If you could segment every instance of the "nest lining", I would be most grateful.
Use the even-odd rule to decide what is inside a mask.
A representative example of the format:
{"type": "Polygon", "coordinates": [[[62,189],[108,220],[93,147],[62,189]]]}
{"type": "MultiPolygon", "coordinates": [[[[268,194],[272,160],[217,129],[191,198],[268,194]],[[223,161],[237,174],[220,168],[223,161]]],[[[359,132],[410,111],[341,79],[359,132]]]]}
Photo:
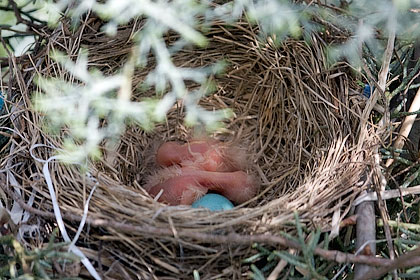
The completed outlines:
{"type": "MultiPolygon", "coordinates": [[[[245,246],[222,246],[192,239],[177,237],[177,231],[205,232],[221,234],[233,232],[249,235],[260,233],[277,234],[279,230],[294,230],[287,226],[293,219],[293,211],[298,211],[301,221],[310,227],[319,227],[330,231],[333,213],[339,211],[341,220],[350,209],[350,203],[363,189],[355,186],[367,165],[373,142],[368,138],[358,146],[360,117],[363,107],[363,98],[351,94],[358,88],[346,64],[338,64],[331,68],[327,67],[324,51],[325,45],[317,34],[313,36],[311,45],[299,40],[288,40],[279,45],[259,40],[258,30],[244,22],[228,27],[216,24],[207,33],[210,43],[205,49],[185,50],[173,57],[178,66],[202,67],[224,59],[229,63],[225,75],[214,77],[218,90],[199,101],[202,106],[211,110],[215,108],[231,108],[236,115],[226,123],[226,128],[211,136],[227,142],[246,143],[250,161],[249,166],[261,177],[262,187],[258,196],[232,211],[212,213],[183,206],[169,207],[153,201],[143,189],[150,168],[147,159],[157,143],[169,140],[185,141],[191,138],[192,130],[183,124],[183,110],[181,102],[169,112],[166,122],[157,126],[153,132],[147,133],[135,126],[128,127],[115,151],[106,151],[104,159],[90,166],[89,172],[100,182],[89,206],[89,218],[114,220],[135,226],[148,226],[156,232],[139,232],[110,227],[100,228],[88,228],[77,245],[85,249],[104,252],[101,261],[108,269],[109,277],[114,277],[123,271],[132,278],[137,274],[144,278],[167,275],[177,278],[190,278],[194,269],[207,272],[202,279],[221,276],[231,279],[240,278],[246,269],[239,262],[250,254],[250,248],[245,246]],[[158,230],[170,227],[173,234],[160,234],[158,230]],[[113,261],[119,264],[111,268],[113,261]]],[[[36,56],[37,71],[46,77],[60,76],[71,78],[48,55],[48,50],[59,49],[70,55],[76,55],[81,45],[88,48],[90,64],[106,73],[117,72],[131,50],[130,37],[136,25],[123,26],[112,41],[99,31],[98,20],[92,19],[90,28],[78,29],[80,40],[68,40],[70,36],[61,29],[36,56]]],[[[10,153],[8,162],[21,164],[11,169],[23,191],[30,193],[35,189],[37,193],[35,207],[50,212],[52,207],[42,172],[42,164],[29,156],[29,149],[35,142],[60,147],[60,138],[42,132],[42,117],[31,109],[28,95],[34,89],[29,82],[33,77],[24,70],[33,66],[32,62],[22,63],[22,81],[15,86],[23,95],[23,99],[16,98],[15,105],[25,111],[18,117],[26,124],[18,127],[22,140],[10,153]]],[[[65,213],[81,214],[85,200],[94,183],[81,174],[77,167],[54,163],[50,167],[60,206],[65,213]]],[[[135,71],[133,86],[141,84],[153,66],[152,62],[148,67],[135,71]]],[[[36,148],[33,153],[39,158],[48,158],[54,152],[48,148],[36,148]]],[[[153,91],[143,92],[138,90],[133,93],[134,100],[154,95],[153,91]]],[[[68,227],[76,232],[77,226],[69,222],[68,227]]]]}

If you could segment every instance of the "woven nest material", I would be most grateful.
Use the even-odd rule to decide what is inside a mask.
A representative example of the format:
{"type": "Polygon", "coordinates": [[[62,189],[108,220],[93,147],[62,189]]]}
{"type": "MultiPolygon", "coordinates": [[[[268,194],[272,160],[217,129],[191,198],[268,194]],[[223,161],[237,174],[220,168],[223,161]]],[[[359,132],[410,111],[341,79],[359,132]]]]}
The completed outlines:
{"type": "MultiPolygon", "coordinates": [[[[324,230],[338,230],[338,224],[350,210],[352,201],[363,189],[357,183],[369,164],[375,141],[367,137],[360,143],[361,124],[360,119],[365,103],[349,67],[342,63],[329,68],[324,57],[325,41],[332,40],[314,35],[309,45],[303,41],[290,39],[279,45],[260,40],[257,29],[243,22],[233,26],[215,25],[206,33],[210,43],[205,49],[184,50],[174,57],[175,64],[190,67],[206,66],[223,59],[229,63],[225,74],[215,78],[217,89],[214,93],[202,99],[200,104],[207,109],[231,108],[235,114],[226,124],[225,129],[211,136],[226,142],[245,143],[252,171],[258,174],[262,185],[260,193],[256,197],[231,211],[214,212],[182,206],[171,207],[154,201],[142,188],[149,173],[147,159],[156,144],[168,140],[186,141],[192,137],[192,130],[183,124],[183,109],[180,103],[169,112],[166,123],[159,124],[153,132],[147,133],[135,126],[128,128],[114,152],[106,152],[102,160],[89,166],[89,172],[97,181],[97,187],[89,203],[89,222],[77,244],[108,278],[133,278],[150,279],[164,275],[169,279],[192,278],[193,270],[197,270],[205,280],[217,277],[240,280],[249,269],[240,262],[253,252],[249,244],[210,242],[205,237],[210,235],[218,237],[233,233],[249,236],[261,234],[276,236],[280,231],[293,232],[294,210],[308,228],[320,227],[324,230]]],[[[137,24],[121,27],[116,37],[110,38],[100,31],[101,22],[92,17],[73,33],[69,32],[65,24],[52,35],[46,45],[37,49],[32,56],[11,67],[15,83],[10,85],[10,91],[14,94],[12,119],[15,132],[8,156],[1,166],[8,169],[7,188],[18,187],[24,192],[23,201],[33,192],[37,194],[31,210],[33,217],[29,222],[47,224],[54,220],[51,201],[44,176],[42,159],[47,159],[55,153],[50,147],[60,147],[60,137],[48,135],[41,130],[43,118],[31,108],[30,94],[36,89],[32,82],[36,73],[49,77],[72,78],[48,56],[49,51],[57,49],[75,57],[81,46],[89,50],[90,64],[106,73],[118,71],[132,49],[131,35],[139,28],[137,24]]],[[[95,183],[76,167],[51,161],[49,169],[68,231],[75,233],[87,198],[95,183]]],[[[153,62],[149,67],[138,70],[134,76],[133,85],[139,85],[153,67],[153,62]]],[[[134,92],[134,99],[151,96],[153,92],[134,92]]]]}

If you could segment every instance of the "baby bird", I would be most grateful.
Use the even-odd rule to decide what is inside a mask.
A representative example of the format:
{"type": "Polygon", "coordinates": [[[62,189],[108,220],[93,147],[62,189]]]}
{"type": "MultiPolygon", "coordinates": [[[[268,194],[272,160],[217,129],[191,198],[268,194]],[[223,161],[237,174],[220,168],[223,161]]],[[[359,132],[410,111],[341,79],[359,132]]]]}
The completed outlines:
{"type": "Polygon", "coordinates": [[[159,165],[166,167],[173,165],[190,166],[209,171],[214,171],[225,172],[242,170],[246,167],[244,166],[246,157],[244,152],[237,148],[225,144],[216,140],[194,140],[182,145],[176,142],[167,142],[160,146],[157,152],[156,160],[159,165]]]}
{"type": "Polygon", "coordinates": [[[194,140],[184,144],[180,144],[176,142],[167,142],[161,145],[158,150],[156,156],[156,162],[163,168],[154,175],[150,176],[145,187],[148,192],[160,202],[166,203],[170,205],[190,205],[209,191],[217,192],[232,201],[239,204],[249,200],[257,194],[259,188],[259,184],[256,177],[245,172],[246,156],[244,150],[231,146],[216,140],[210,139],[208,140],[194,140]]]}
{"type": "Polygon", "coordinates": [[[163,192],[158,201],[167,203],[171,205],[186,204],[190,205],[209,190],[219,193],[232,201],[239,204],[244,202],[255,196],[260,186],[254,176],[250,175],[243,171],[225,172],[214,172],[186,167],[181,168],[177,167],[170,167],[161,170],[153,177],[145,187],[154,198],[162,189],[163,192]]]}
{"type": "Polygon", "coordinates": [[[157,197],[160,193],[162,194],[158,197],[158,201],[172,205],[190,205],[201,197],[209,190],[205,187],[199,184],[194,176],[176,176],[151,187],[148,191],[152,197],[157,197]]]}

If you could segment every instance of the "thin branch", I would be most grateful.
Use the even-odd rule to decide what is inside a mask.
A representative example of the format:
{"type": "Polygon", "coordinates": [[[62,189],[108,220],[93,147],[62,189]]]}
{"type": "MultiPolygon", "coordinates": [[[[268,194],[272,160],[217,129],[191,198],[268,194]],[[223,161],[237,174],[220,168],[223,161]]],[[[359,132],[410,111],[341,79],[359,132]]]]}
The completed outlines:
{"type": "MultiPolygon", "coordinates": [[[[385,111],[377,129],[377,133],[384,132],[389,124],[390,119],[389,108],[389,102],[384,93],[386,89],[386,82],[388,77],[390,64],[394,50],[396,30],[395,29],[396,19],[392,16],[388,22],[389,31],[390,33],[388,38],[387,45],[382,61],[382,65],[378,75],[378,81],[376,85],[377,86],[366,107],[362,115],[361,125],[361,133],[358,145],[362,144],[367,133],[368,121],[369,117],[374,106],[381,95],[385,102],[385,111]]],[[[379,202],[382,217],[386,218],[384,203],[380,196],[380,192],[385,190],[386,180],[380,168],[380,162],[378,150],[376,148],[374,169],[379,183],[376,189],[378,193],[379,202]]],[[[366,240],[371,237],[372,233],[375,234],[375,218],[373,204],[367,209],[371,210],[365,212],[370,216],[364,217],[358,216],[358,220],[363,218],[363,222],[370,226],[371,231],[365,232],[360,228],[357,237],[357,248],[359,248],[361,243],[358,239],[366,240]]],[[[393,245],[390,236],[389,226],[386,223],[385,228],[385,232],[387,239],[390,258],[392,261],[394,258],[393,245]]],[[[356,279],[361,279],[365,275],[369,273],[370,268],[361,265],[355,266],[355,271],[359,271],[356,279]]],[[[396,271],[394,271],[394,279],[398,278],[397,277],[396,271]]],[[[361,205],[369,205],[369,202],[366,202],[361,205]]],[[[370,254],[376,254],[373,250],[370,254]]],[[[366,66],[367,73],[370,74],[366,66]]],[[[372,250],[377,248],[372,246],[372,250]]]]}
{"type": "MultiPolygon", "coordinates": [[[[385,52],[382,65],[379,73],[378,82],[382,89],[385,93],[386,87],[386,83],[388,75],[391,60],[394,48],[396,31],[396,18],[393,16],[389,19],[388,24],[390,31],[389,37],[387,43],[387,47],[385,52]]],[[[379,167],[380,162],[378,153],[376,153],[375,158],[377,169],[376,175],[378,176],[379,188],[375,188],[378,195],[378,204],[382,218],[382,219],[387,220],[388,215],[385,202],[381,199],[380,192],[385,190],[385,187],[387,183],[386,180],[379,167]]],[[[389,255],[391,260],[394,260],[395,256],[389,225],[385,222],[384,227],[385,235],[387,240],[389,255]]],[[[390,120],[389,107],[389,100],[385,98],[386,105],[385,103],[386,112],[384,113],[380,123],[382,129],[385,129],[390,120]]],[[[393,272],[393,278],[398,279],[396,269],[393,272]]]]}
{"type": "MultiPolygon", "coordinates": [[[[384,231],[387,242],[390,259],[393,260],[395,259],[395,254],[394,249],[391,232],[390,227],[388,221],[388,212],[386,207],[385,202],[381,197],[379,191],[377,191],[378,197],[378,207],[380,211],[380,214],[384,222],[384,231]]],[[[398,279],[396,269],[393,273],[394,279],[398,279]]]]}
{"type": "MultiPolygon", "coordinates": [[[[375,240],[376,236],[376,226],[374,222],[375,218],[375,207],[373,202],[368,201],[360,204],[356,209],[357,218],[356,229],[356,248],[358,249],[362,247],[365,243],[371,240],[375,240]]],[[[360,264],[354,267],[354,279],[360,279],[360,277],[368,272],[371,268],[369,265],[360,264]]],[[[373,242],[366,245],[362,250],[360,255],[370,256],[375,255],[376,251],[376,244],[377,243],[373,242]]]]}
{"type": "Polygon", "coordinates": [[[374,270],[372,270],[364,276],[361,280],[377,279],[389,272],[396,269],[415,266],[419,266],[418,261],[420,254],[420,248],[418,248],[414,250],[407,253],[392,261],[391,262],[388,266],[384,266],[378,269],[374,270]]]}
{"type": "MultiPolygon", "coordinates": [[[[420,225],[418,224],[409,223],[405,223],[393,220],[388,220],[387,222],[391,227],[399,229],[399,228],[406,229],[413,231],[420,232],[420,225]]],[[[379,219],[377,223],[378,228],[379,227],[381,227],[384,225],[384,221],[381,219],[379,219]]]]}
{"type": "Polygon", "coordinates": [[[15,15],[16,18],[19,23],[23,23],[33,28],[38,29],[43,27],[43,25],[37,24],[31,21],[27,20],[22,17],[22,13],[17,5],[14,0],[8,0],[9,6],[11,6],[15,15]]]}
{"type": "MultiPolygon", "coordinates": [[[[420,194],[420,185],[419,185],[408,188],[402,189],[398,189],[381,191],[380,194],[382,199],[385,200],[399,197],[404,196],[416,194],[420,194]]],[[[376,192],[370,192],[360,195],[353,203],[353,205],[356,206],[366,201],[375,201],[379,198],[376,192]]]]}
{"type": "MultiPolygon", "coordinates": [[[[248,245],[255,243],[255,242],[282,246],[299,250],[303,249],[298,243],[280,236],[275,236],[266,234],[248,235],[242,235],[234,233],[230,233],[226,235],[220,235],[183,230],[177,232],[178,238],[190,238],[203,243],[231,244],[248,245]]],[[[146,225],[138,226],[106,219],[96,219],[88,217],[86,221],[92,227],[107,227],[112,228],[121,232],[125,232],[149,235],[153,237],[160,236],[165,237],[173,236],[173,231],[169,228],[159,228],[146,225]]],[[[319,248],[315,248],[313,253],[327,260],[339,263],[354,263],[367,264],[373,266],[385,267],[395,263],[394,261],[387,259],[361,255],[349,254],[334,250],[327,250],[319,248]]],[[[55,213],[39,210],[27,205],[21,198],[7,188],[6,184],[0,184],[2,189],[25,210],[48,219],[55,220],[55,213]]],[[[82,216],[68,213],[63,213],[63,218],[70,222],[81,222],[82,216]]],[[[420,257],[415,256],[410,259],[409,265],[402,263],[400,268],[417,265],[420,265],[420,257]]],[[[420,249],[416,252],[420,255],[420,249]]]]}
{"type": "MultiPolygon", "coordinates": [[[[356,226],[356,249],[359,253],[360,250],[360,255],[370,256],[374,256],[376,253],[376,243],[374,242],[366,243],[376,239],[375,212],[375,206],[373,201],[367,201],[360,204],[356,208],[356,213],[357,217],[356,226]]],[[[358,280],[366,274],[371,268],[370,266],[364,264],[360,264],[354,266],[354,279],[358,280]]],[[[372,179],[373,175],[366,172],[363,177],[362,180],[367,183],[367,188],[368,192],[372,192],[372,179]]]]}
{"type": "MultiPolygon", "coordinates": [[[[396,149],[401,149],[404,145],[405,141],[410,133],[417,115],[410,115],[405,118],[403,122],[397,138],[393,146],[396,149]]],[[[415,98],[410,107],[409,112],[416,112],[420,110],[420,88],[419,88],[416,94],[415,98]]],[[[394,161],[393,157],[386,162],[386,167],[389,167],[394,161]]]]}
{"type": "Polygon", "coordinates": [[[13,32],[18,34],[31,35],[35,35],[35,33],[33,32],[23,31],[12,28],[12,26],[10,25],[0,24],[0,31],[3,30],[5,30],[13,32]]]}
{"type": "MultiPolygon", "coordinates": [[[[20,10],[20,12],[23,16],[24,15],[30,19],[30,20],[35,21],[43,25],[45,25],[48,23],[46,22],[36,18],[31,15],[31,12],[33,12],[36,10],[24,11],[20,10]]],[[[0,10],[5,11],[14,11],[14,9],[10,7],[4,7],[0,6],[0,10]]]]}

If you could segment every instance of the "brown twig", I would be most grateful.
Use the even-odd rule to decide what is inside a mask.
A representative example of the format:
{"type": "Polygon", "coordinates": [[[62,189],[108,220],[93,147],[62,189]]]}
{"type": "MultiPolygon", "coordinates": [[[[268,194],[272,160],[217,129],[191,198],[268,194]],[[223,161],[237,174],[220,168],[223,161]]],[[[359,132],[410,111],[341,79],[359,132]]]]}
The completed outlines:
{"type": "MultiPolygon", "coordinates": [[[[356,229],[356,236],[357,234],[356,243],[356,248],[358,249],[362,247],[366,242],[370,241],[374,241],[376,238],[376,226],[374,222],[375,220],[375,207],[373,202],[368,201],[360,204],[356,209],[357,220],[356,229]]],[[[354,279],[359,279],[368,272],[371,268],[370,266],[361,264],[354,267],[354,279]]],[[[376,252],[376,242],[369,242],[363,249],[360,255],[367,256],[373,256],[376,252]]]]}
{"type": "Polygon", "coordinates": [[[15,29],[12,26],[8,25],[0,24],[0,30],[5,30],[20,34],[25,35],[35,35],[35,33],[28,31],[23,31],[15,29]]]}
{"type": "MultiPolygon", "coordinates": [[[[378,205],[382,219],[384,220],[384,228],[385,236],[387,241],[388,249],[390,257],[391,260],[395,258],[394,246],[393,245],[391,231],[388,222],[388,214],[387,209],[385,203],[385,201],[383,200],[379,191],[377,191],[378,199],[378,205]]],[[[394,273],[394,279],[396,276],[396,270],[394,273]]]]}
{"type": "MultiPolygon", "coordinates": [[[[259,243],[278,245],[299,250],[303,249],[298,243],[280,236],[262,234],[254,235],[242,235],[234,233],[230,233],[226,235],[219,235],[183,230],[177,232],[178,237],[190,238],[205,243],[232,244],[250,245],[256,242],[259,243]]],[[[315,248],[313,253],[327,260],[339,263],[352,263],[367,264],[373,266],[377,266],[386,267],[395,262],[387,259],[368,256],[349,254],[334,250],[327,250],[319,248],[315,248]]],[[[155,236],[173,236],[173,231],[169,228],[159,228],[147,225],[137,226],[106,219],[95,219],[87,217],[87,224],[94,227],[109,227],[122,232],[141,233],[155,236]]],[[[40,210],[27,205],[24,201],[13,192],[8,189],[5,184],[0,184],[3,190],[15,200],[25,210],[37,215],[50,219],[55,220],[55,216],[53,213],[40,210]]],[[[71,222],[80,222],[82,217],[78,215],[67,213],[62,213],[64,219],[71,222]]],[[[401,263],[399,267],[406,267],[416,265],[420,265],[420,257],[411,258],[409,263],[401,263]]]]}
{"type": "MultiPolygon", "coordinates": [[[[402,124],[397,138],[393,146],[396,149],[402,149],[405,143],[405,141],[410,133],[416,119],[417,115],[410,115],[406,116],[402,124]]],[[[409,109],[409,112],[415,112],[419,110],[420,110],[420,88],[417,92],[415,97],[409,109]]],[[[389,158],[386,163],[386,167],[390,167],[393,162],[394,162],[394,158],[389,158]]],[[[397,156],[400,154],[396,153],[394,154],[397,156]]]]}
{"type": "Polygon", "coordinates": [[[16,18],[19,23],[23,23],[26,25],[35,29],[39,29],[43,27],[43,26],[32,22],[23,18],[22,15],[22,14],[17,4],[12,0],[11,0],[8,1],[10,7],[11,6],[14,12],[16,18]]]}
{"type": "MultiPolygon", "coordinates": [[[[412,187],[403,189],[399,189],[380,191],[381,199],[386,200],[395,198],[399,197],[401,198],[405,196],[412,195],[420,194],[420,185],[417,185],[412,187]]],[[[374,201],[378,200],[378,196],[376,192],[372,192],[364,194],[363,194],[356,199],[353,204],[354,205],[356,206],[364,202],[369,201],[374,201]]]]}
{"type": "MultiPolygon", "coordinates": [[[[385,111],[379,125],[378,131],[384,131],[389,123],[390,117],[389,115],[388,102],[387,98],[383,94],[386,89],[386,84],[391,60],[394,49],[395,35],[395,28],[391,27],[395,25],[395,18],[390,18],[390,20],[394,25],[390,24],[391,28],[390,33],[388,38],[387,45],[382,61],[382,65],[378,75],[377,87],[363,113],[362,128],[364,130],[368,127],[367,122],[373,107],[377,102],[380,95],[381,95],[385,102],[385,111]]],[[[359,239],[363,239],[365,241],[377,238],[371,234],[376,232],[374,228],[375,219],[373,204],[368,207],[371,211],[366,211],[367,217],[361,217],[357,211],[358,219],[362,219],[364,223],[369,224],[371,229],[368,233],[363,231],[361,227],[358,232],[357,237],[357,249],[363,244],[359,239]],[[368,237],[364,235],[370,235],[368,237]]],[[[385,190],[386,181],[379,166],[380,163],[379,158],[378,151],[375,152],[375,172],[378,177],[377,191],[380,192],[385,190]]],[[[360,279],[371,270],[367,267],[360,268],[360,266],[355,266],[355,279],[360,279]]],[[[389,249],[390,258],[394,259],[394,253],[391,239],[390,238],[390,231],[386,232],[389,249]]],[[[381,215],[384,216],[385,208],[381,207],[381,215]]],[[[360,141],[363,141],[365,133],[361,133],[360,141]]],[[[396,271],[394,271],[394,280],[396,277],[396,271]]],[[[368,70],[367,67],[364,67],[365,71],[368,70]]],[[[372,254],[376,254],[373,250],[372,254]]]]}
{"type": "MultiPolygon", "coordinates": [[[[394,48],[396,32],[396,19],[393,15],[389,20],[390,32],[387,43],[387,47],[384,54],[383,61],[378,77],[380,86],[383,91],[385,91],[388,74],[394,48]]],[[[378,203],[380,210],[382,218],[385,219],[387,218],[387,212],[384,201],[380,198],[380,192],[385,190],[386,181],[383,175],[378,167],[376,174],[380,183],[377,188],[378,196],[378,203]]],[[[391,235],[390,229],[388,224],[385,224],[384,226],[388,247],[390,259],[393,260],[395,257],[391,235]]],[[[384,129],[390,120],[389,110],[387,110],[383,116],[381,120],[381,125],[383,129],[384,129]]],[[[397,272],[395,269],[393,272],[393,278],[398,280],[397,272]]],[[[386,104],[386,108],[389,109],[389,102],[387,98],[385,98],[386,104]]],[[[378,166],[379,164],[379,155],[375,154],[378,166]]]]}
{"type": "MultiPolygon", "coordinates": [[[[35,21],[41,24],[45,25],[47,24],[46,22],[36,18],[31,15],[30,13],[34,11],[33,10],[29,11],[24,11],[20,10],[20,13],[28,17],[30,20],[35,21]]],[[[0,6],[0,10],[3,11],[14,11],[14,8],[10,7],[4,7],[0,6]]]]}
{"type": "Polygon", "coordinates": [[[420,248],[418,248],[414,250],[409,252],[390,262],[388,266],[384,266],[376,270],[372,270],[364,276],[364,277],[360,279],[363,280],[376,279],[381,277],[385,274],[393,270],[406,267],[417,266],[419,265],[418,262],[420,254],[420,248]]]}
{"type": "MultiPolygon", "coordinates": [[[[365,201],[357,206],[356,209],[357,220],[356,227],[356,250],[359,251],[361,250],[361,255],[372,256],[376,255],[376,243],[374,242],[376,238],[375,213],[375,209],[374,202],[370,201],[365,201]]],[[[361,264],[355,266],[354,271],[354,279],[360,279],[364,275],[371,269],[368,265],[361,264]]],[[[367,191],[370,192],[372,191],[372,183],[371,179],[373,175],[366,171],[362,179],[367,185],[367,191]]]]}

